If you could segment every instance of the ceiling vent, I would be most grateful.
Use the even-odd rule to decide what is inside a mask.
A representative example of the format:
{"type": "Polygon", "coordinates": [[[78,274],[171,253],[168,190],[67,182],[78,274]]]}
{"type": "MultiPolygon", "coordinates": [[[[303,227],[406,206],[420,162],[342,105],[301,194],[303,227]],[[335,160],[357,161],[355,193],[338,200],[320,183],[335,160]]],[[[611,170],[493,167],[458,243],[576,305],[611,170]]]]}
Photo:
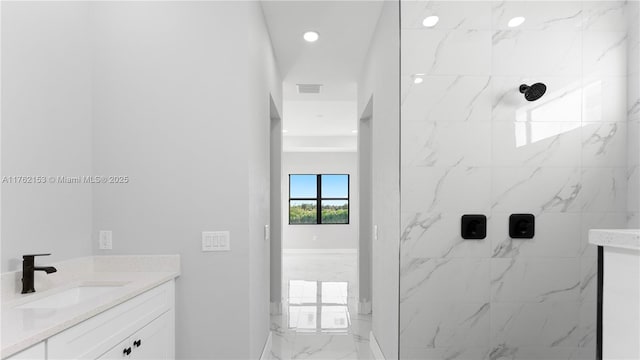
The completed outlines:
{"type": "Polygon", "coordinates": [[[298,93],[301,94],[319,94],[322,86],[322,84],[297,84],[298,93]]]}

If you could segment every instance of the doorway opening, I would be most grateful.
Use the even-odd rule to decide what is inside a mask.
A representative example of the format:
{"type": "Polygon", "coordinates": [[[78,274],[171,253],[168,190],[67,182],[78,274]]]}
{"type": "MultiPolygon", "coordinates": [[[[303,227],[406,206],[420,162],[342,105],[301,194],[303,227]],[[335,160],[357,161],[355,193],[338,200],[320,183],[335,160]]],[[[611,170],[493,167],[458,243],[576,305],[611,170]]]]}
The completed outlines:
{"type": "MultiPolygon", "coordinates": [[[[382,2],[342,2],[315,1],[311,2],[264,2],[263,9],[283,81],[281,136],[281,149],[272,149],[272,161],[279,161],[279,169],[272,165],[272,177],[271,200],[279,205],[280,236],[278,245],[271,245],[272,263],[271,286],[273,355],[278,358],[291,358],[302,351],[308,352],[323,344],[330,344],[326,358],[370,358],[369,342],[372,302],[371,249],[372,219],[371,208],[371,105],[364,115],[360,94],[369,49],[382,11],[382,2]],[[311,31],[315,33],[315,42],[309,42],[302,35],[311,31]],[[278,160],[273,160],[275,150],[280,156],[278,160]],[[280,176],[279,182],[273,178],[277,172],[280,176]],[[362,180],[362,168],[368,178],[362,180]],[[363,206],[365,219],[360,219],[363,206]],[[363,131],[366,139],[361,141],[363,131]]],[[[272,216],[272,224],[279,220],[272,216]]]]}

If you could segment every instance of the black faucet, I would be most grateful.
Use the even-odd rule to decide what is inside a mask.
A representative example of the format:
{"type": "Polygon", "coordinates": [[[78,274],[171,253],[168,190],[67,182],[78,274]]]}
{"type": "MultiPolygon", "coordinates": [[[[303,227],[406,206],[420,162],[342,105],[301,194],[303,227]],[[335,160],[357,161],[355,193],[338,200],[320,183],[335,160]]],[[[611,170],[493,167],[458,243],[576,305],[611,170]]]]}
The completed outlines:
{"type": "Polygon", "coordinates": [[[32,254],[30,255],[23,255],[23,276],[22,281],[23,285],[22,294],[31,293],[35,292],[34,285],[34,271],[43,271],[48,274],[56,272],[58,270],[54,267],[35,267],[35,256],[47,256],[52,254],[32,254]]]}

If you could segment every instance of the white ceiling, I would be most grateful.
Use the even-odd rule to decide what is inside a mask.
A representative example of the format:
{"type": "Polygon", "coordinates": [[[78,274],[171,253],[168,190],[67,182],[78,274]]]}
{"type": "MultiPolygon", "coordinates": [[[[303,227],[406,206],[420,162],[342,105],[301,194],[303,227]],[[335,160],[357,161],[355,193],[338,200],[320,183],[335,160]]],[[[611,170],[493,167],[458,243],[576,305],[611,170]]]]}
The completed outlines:
{"type": "MultiPolygon", "coordinates": [[[[283,128],[287,130],[285,137],[304,136],[327,137],[327,147],[335,147],[335,141],[328,138],[336,136],[356,136],[351,131],[357,128],[357,80],[360,74],[381,9],[382,1],[262,1],[266,21],[283,81],[283,128]],[[300,83],[324,84],[320,94],[298,94],[295,86],[300,83]],[[316,43],[306,43],[301,36],[307,31],[316,31],[321,35],[316,43]]],[[[314,148],[319,148],[318,138],[314,138],[314,148]]]]}
{"type": "Polygon", "coordinates": [[[306,101],[298,100],[296,101],[285,101],[283,108],[283,118],[287,120],[283,128],[287,130],[286,136],[319,136],[354,135],[352,130],[357,130],[357,105],[355,101],[306,101]]]}
{"type": "Polygon", "coordinates": [[[357,152],[357,138],[353,136],[287,136],[283,138],[283,152],[357,152]]]}

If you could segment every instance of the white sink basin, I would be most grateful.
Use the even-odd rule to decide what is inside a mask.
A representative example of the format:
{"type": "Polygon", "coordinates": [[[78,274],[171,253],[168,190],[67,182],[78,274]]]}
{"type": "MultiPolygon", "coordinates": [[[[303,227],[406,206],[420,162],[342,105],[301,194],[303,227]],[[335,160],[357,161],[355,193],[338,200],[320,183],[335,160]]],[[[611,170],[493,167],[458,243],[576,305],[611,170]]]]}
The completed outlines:
{"type": "Polygon", "coordinates": [[[14,308],[19,309],[52,309],[63,308],[76,305],[85,301],[90,300],[118,289],[123,285],[101,285],[97,286],[89,285],[84,285],[82,286],[75,287],[23,304],[14,308]]]}

